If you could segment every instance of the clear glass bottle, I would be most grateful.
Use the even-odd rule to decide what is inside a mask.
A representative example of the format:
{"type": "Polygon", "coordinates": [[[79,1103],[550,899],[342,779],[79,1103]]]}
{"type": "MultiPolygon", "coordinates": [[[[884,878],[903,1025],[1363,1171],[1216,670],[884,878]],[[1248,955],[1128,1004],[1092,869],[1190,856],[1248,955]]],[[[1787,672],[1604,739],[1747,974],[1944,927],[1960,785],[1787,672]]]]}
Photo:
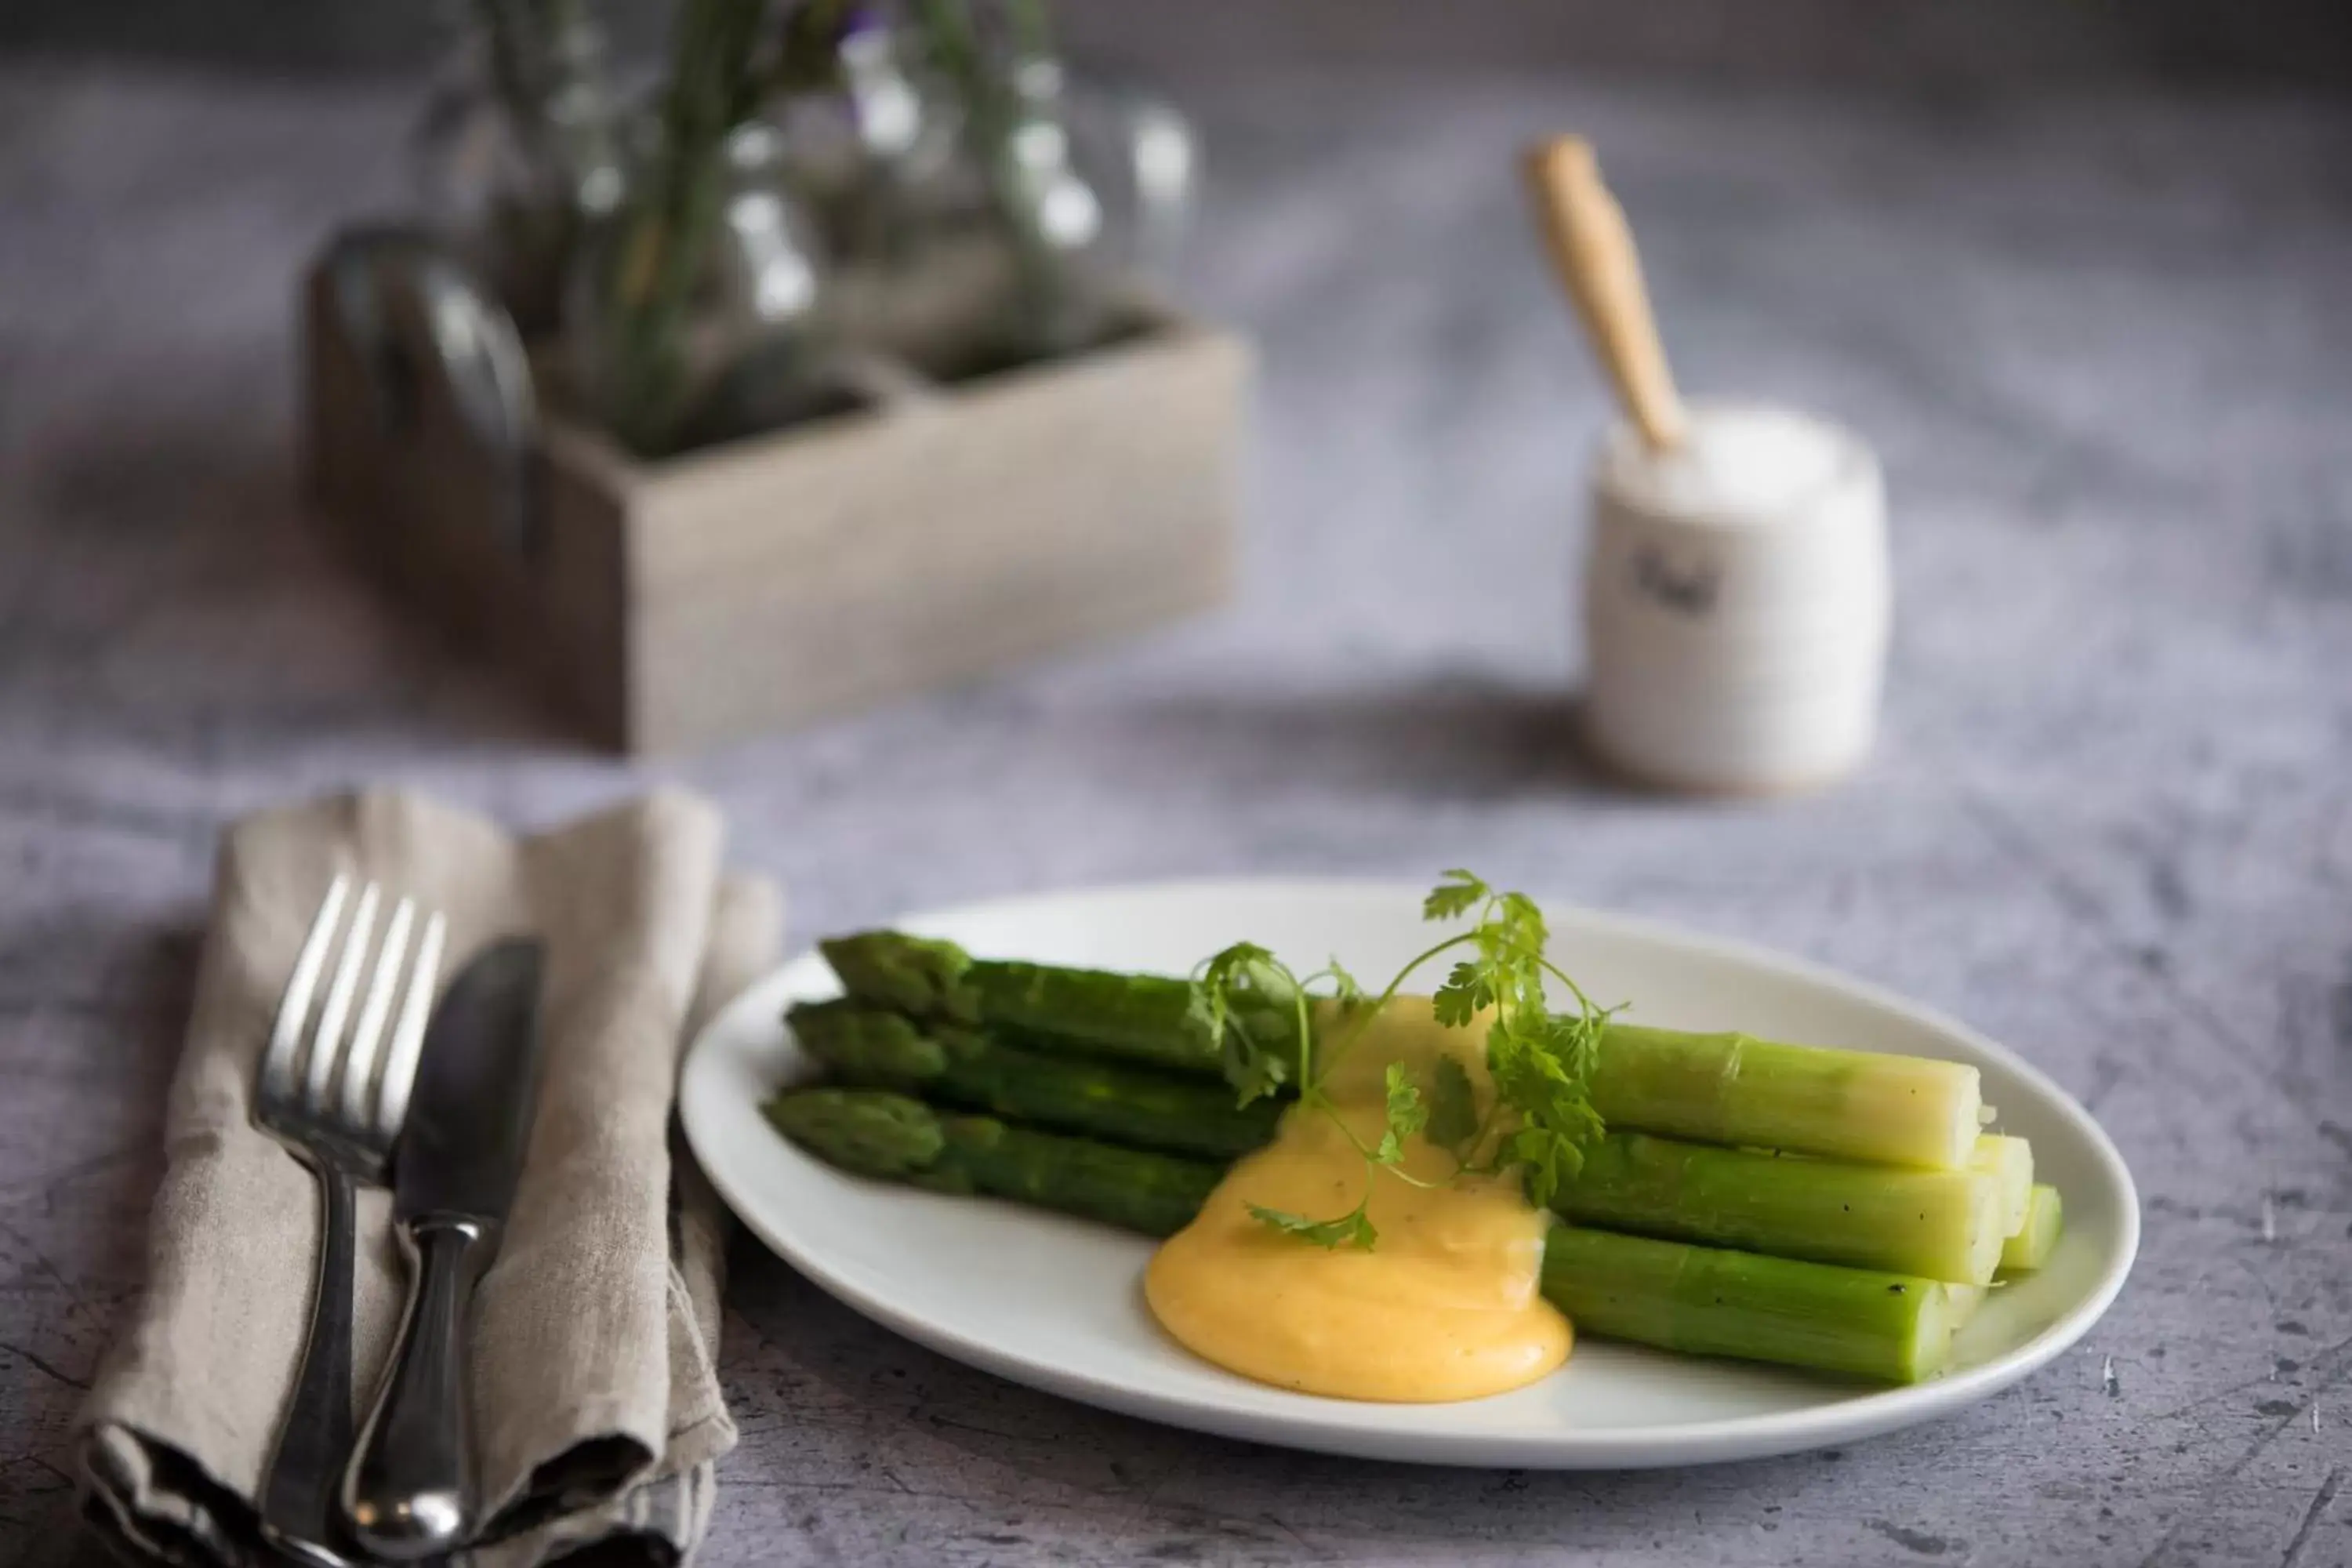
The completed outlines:
{"type": "Polygon", "coordinates": [[[1047,44],[1042,10],[1034,3],[1006,5],[1002,36],[986,41],[957,0],[936,0],[923,10],[931,52],[965,106],[961,145],[981,198],[982,228],[998,258],[1001,297],[993,311],[990,360],[1005,364],[1083,352],[1135,328],[1138,299],[1169,261],[1189,217],[1197,157],[1190,127],[1175,111],[1155,102],[1074,82],[1047,44]]]}
{"type": "MultiPolygon", "coordinates": [[[[573,394],[590,413],[642,456],[656,457],[814,417],[848,405],[835,363],[823,246],[788,176],[782,135],[773,125],[751,121],[726,135],[708,168],[662,174],[691,180],[698,188],[668,202],[641,201],[594,231],[575,259],[564,318],[566,356],[573,394]]],[[[638,178],[642,195],[656,195],[650,144],[638,178]]]]}
{"type": "Polygon", "coordinates": [[[824,227],[830,251],[844,266],[898,265],[916,255],[955,205],[951,190],[960,112],[954,99],[921,65],[905,35],[874,8],[817,2],[796,10],[787,29],[780,87],[763,108],[763,116],[782,132],[791,176],[824,227]]]}
{"type": "Polygon", "coordinates": [[[1103,217],[1087,248],[1095,265],[1144,288],[1163,289],[1171,283],[1193,216],[1199,161],[1197,138],[1188,119],[1166,101],[1145,93],[1063,73],[1040,84],[1065,132],[1068,166],[1094,191],[1103,217]]]}
{"type": "Polygon", "coordinates": [[[586,228],[619,210],[626,189],[625,117],[609,73],[603,34],[578,0],[477,0],[457,59],[434,89],[410,143],[413,175],[429,217],[511,311],[525,335],[544,335],[556,326],[570,256],[586,228]]]}

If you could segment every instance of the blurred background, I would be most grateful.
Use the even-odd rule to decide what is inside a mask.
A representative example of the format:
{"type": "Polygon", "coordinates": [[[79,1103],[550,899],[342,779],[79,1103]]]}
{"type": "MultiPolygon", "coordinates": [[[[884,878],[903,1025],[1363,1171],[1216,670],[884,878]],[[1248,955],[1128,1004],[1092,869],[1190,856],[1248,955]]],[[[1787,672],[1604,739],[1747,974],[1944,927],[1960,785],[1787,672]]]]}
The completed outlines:
{"type": "MultiPolygon", "coordinates": [[[[1720,81],[1777,81],[1950,91],[2021,84],[2075,86],[2137,79],[2180,87],[2287,84],[2319,89],[2343,85],[2352,66],[2341,9],[2319,0],[2147,0],[1997,1],[1961,8],[1918,0],[1874,5],[1858,0],[1673,0],[1634,6],[1603,0],[1472,0],[1438,6],[1401,0],[1215,0],[1173,7],[1138,0],[1092,0],[1065,6],[1058,24],[1071,52],[1089,61],[1129,68],[1221,73],[1257,66],[1323,68],[1376,66],[1422,70],[1482,66],[1695,74],[1720,81]]],[[[13,0],[0,11],[0,39],[19,49],[308,70],[396,71],[429,66],[446,47],[452,13],[434,6],[244,0],[197,8],[155,0],[73,5],[13,0]]],[[[651,0],[629,0],[603,9],[624,46],[650,50],[665,37],[666,8],[651,0]]]]}
{"type": "MultiPolygon", "coordinates": [[[[646,765],[600,756],[531,696],[370,585],[324,540],[302,486],[299,293],[306,268],[340,227],[418,209],[413,142],[472,10],[340,2],[53,5],[4,0],[0,31],[0,778],[27,901],[160,912],[197,900],[218,825],[290,794],[391,775],[539,821],[666,775],[719,796],[749,858],[787,877],[806,931],[932,901],[1068,880],[1276,868],[1412,874],[1451,863],[1517,866],[1514,880],[1790,942],[2004,1024],[2031,990],[1973,980],[2049,954],[2012,878],[2113,888],[2122,947],[2153,948],[2189,906],[2215,926],[2195,956],[2242,994],[2246,970],[2293,976],[2299,1017],[2336,968],[2334,884],[2282,868],[2352,855],[2341,789],[2352,643],[2352,26],[2326,0],[1998,0],[1968,7],[1844,0],[1409,3],[1068,0],[1053,19],[1073,68],[1159,90],[1198,127],[1201,200],[1169,286],[1184,306],[1254,343],[1258,370],[1240,423],[1239,569],[1217,614],[807,727],[646,765]],[[1885,461],[1896,605],[1880,747],[1846,788],[1772,806],[1698,806],[1614,790],[1580,755],[1570,717],[1585,659],[1575,612],[1591,457],[1613,402],[1535,240],[1517,159],[1529,137],[1589,135],[1638,237],[1666,350],[1686,392],[1769,396],[1844,421],[1885,461]]],[[[622,62],[658,59],[674,6],[593,5],[622,62]]]]}

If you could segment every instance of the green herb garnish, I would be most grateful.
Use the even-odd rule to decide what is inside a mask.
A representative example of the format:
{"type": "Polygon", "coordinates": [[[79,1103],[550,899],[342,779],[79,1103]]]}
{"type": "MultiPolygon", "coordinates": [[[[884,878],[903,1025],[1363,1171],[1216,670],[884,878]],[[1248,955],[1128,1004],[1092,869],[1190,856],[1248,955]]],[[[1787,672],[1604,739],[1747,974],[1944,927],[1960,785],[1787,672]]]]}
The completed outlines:
{"type": "Polygon", "coordinates": [[[1328,1116],[1365,1160],[1366,1189],[1354,1210],[1325,1220],[1251,1204],[1252,1215],[1273,1228],[1325,1247],[1376,1246],[1378,1233],[1367,1215],[1372,1184],[1381,1170],[1415,1185],[1433,1185],[1402,1169],[1405,1142],[1418,1133],[1454,1157],[1456,1176],[1521,1167],[1530,1200],[1542,1208],[1581,1167],[1584,1148],[1603,1131],[1588,1087],[1602,1028],[1610,1016],[1544,955],[1549,931],[1536,904],[1520,892],[1498,892],[1467,870],[1449,870],[1423,901],[1424,919],[1440,921],[1475,914],[1472,928],[1439,942],[1406,963],[1372,1002],[1336,962],[1302,978],[1259,944],[1235,943],[1204,963],[1192,978],[1192,1010],[1221,1050],[1225,1074],[1244,1105],[1295,1080],[1303,1111],[1328,1116]],[[1443,1026],[1463,1027],[1491,1008],[1485,1056],[1497,1098],[1482,1116],[1466,1068],[1441,1054],[1425,1085],[1414,1084],[1402,1062],[1385,1067],[1384,1127],[1378,1142],[1366,1143],[1342,1118],[1324,1089],[1324,1076],[1423,963],[1466,947],[1433,997],[1434,1017],[1443,1026]],[[1327,1047],[1319,1073],[1312,1016],[1318,1002],[1335,1002],[1347,1022],[1327,1047]],[[1553,1014],[1545,989],[1548,975],[1564,984],[1577,1004],[1574,1013],[1553,1014]]]}

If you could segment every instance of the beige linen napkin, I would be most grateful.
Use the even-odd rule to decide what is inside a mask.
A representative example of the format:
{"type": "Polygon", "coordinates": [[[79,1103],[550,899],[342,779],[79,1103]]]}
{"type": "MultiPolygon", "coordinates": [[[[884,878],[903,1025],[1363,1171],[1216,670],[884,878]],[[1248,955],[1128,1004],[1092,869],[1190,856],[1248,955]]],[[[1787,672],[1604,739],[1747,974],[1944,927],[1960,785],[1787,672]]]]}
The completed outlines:
{"type": "MultiPolygon", "coordinates": [[[[444,980],[491,938],[527,931],[547,941],[541,1084],[528,1155],[499,1256],[478,1287],[471,1375],[479,1486],[494,1543],[471,1554],[483,1568],[520,1568],[594,1545],[611,1561],[675,1563],[691,1552],[709,1516],[712,1465],[736,1439],[715,1378],[724,1215],[670,1130],[674,1077],[686,1033],[772,959],[780,929],[777,899],[768,883],[721,875],[719,817],[697,797],[666,791],[557,831],[517,840],[487,821],[401,793],[368,793],[262,814],[226,836],[193,1018],[166,1114],[167,1164],[152,1217],[148,1285],[79,1421],[89,1516],[103,1534],[130,1550],[194,1564],[259,1563],[252,1509],[306,1333],[319,1223],[315,1177],[248,1120],[253,1068],[303,933],[331,876],[346,870],[444,912],[450,925],[444,980]]],[[[362,1190],[358,1213],[354,1398],[364,1401],[387,1354],[402,1285],[386,1193],[362,1190]]]]}

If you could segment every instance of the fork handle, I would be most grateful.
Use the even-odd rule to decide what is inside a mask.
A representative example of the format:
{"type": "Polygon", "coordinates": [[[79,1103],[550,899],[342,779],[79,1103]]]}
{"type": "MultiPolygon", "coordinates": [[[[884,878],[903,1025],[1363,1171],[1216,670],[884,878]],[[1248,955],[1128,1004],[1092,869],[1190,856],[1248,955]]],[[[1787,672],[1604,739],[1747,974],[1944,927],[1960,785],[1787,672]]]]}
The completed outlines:
{"type": "Polygon", "coordinates": [[[330,1544],[336,1539],[335,1479],[353,1442],[352,1385],[353,1276],[356,1255],[353,1179],[329,1158],[311,1162],[320,1184],[322,1226],[306,1349],[262,1490],[259,1511],[263,1531],[272,1543],[307,1563],[338,1568],[343,1560],[330,1544]]]}
{"type": "Polygon", "coordinates": [[[467,1321],[478,1249],[484,1249],[490,1227],[482,1221],[456,1215],[426,1215],[402,1223],[398,1231],[411,1267],[408,1301],[383,1386],[352,1458],[341,1493],[345,1518],[355,1539],[377,1557],[405,1562],[454,1550],[468,1538],[473,1521],[472,1458],[464,1376],[467,1357],[467,1321]]]}

